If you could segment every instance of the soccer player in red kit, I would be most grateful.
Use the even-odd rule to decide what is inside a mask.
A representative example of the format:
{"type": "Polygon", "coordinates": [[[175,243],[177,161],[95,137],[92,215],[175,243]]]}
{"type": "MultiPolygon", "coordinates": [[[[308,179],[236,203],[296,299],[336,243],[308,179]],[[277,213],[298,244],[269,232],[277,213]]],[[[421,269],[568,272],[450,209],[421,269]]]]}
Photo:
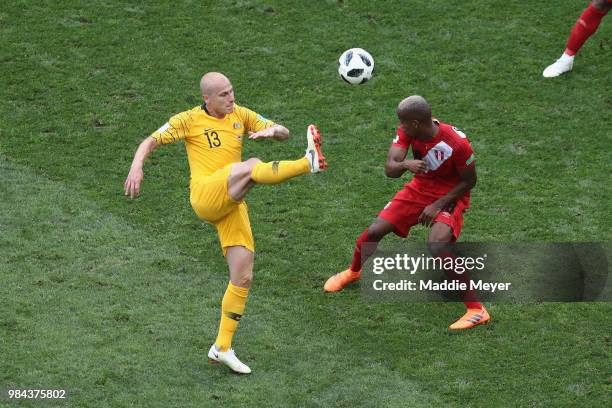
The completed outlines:
{"type": "MultiPolygon", "coordinates": [[[[463,213],[469,207],[471,190],[476,183],[475,157],[468,139],[464,133],[454,127],[432,118],[431,108],[423,97],[414,95],[401,101],[397,109],[400,126],[390,148],[385,168],[386,176],[393,178],[401,177],[406,171],[414,172],[414,177],[384,208],[376,219],[358,238],[351,266],[346,270],[330,277],[324,285],[325,292],[336,292],[360,278],[363,258],[370,257],[376,245],[367,245],[369,253],[362,252],[362,247],[365,243],[376,244],[388,233],[393,232],[402,237],[406,237],[411,227],[420,223],[431,228],[428,240],[428,247],[433,256],[445,257],[440,244],[455,242],[459,237],[463,222],[463,213]],[[412,148],[414,159],[406,159],[408,148],[412,148]]],[[[466,314],[450,326],[450,329],[465,329],[487,322],[490,318],[484,306],[474,298],[463,299],[468,310],[466,314]]]]}
{"type": "Polygon", "coordinates": [[[575,56],[588,38],[596,32],[599,25],[604,16],[609,12],[612,7],[612,0],[592,0],[588,7],[582,13],[573,28],[568,39],[565,51],[559,59],[549,66],[543,72],[543,76],[548,78],[555,77],[572,70],[575,56]]]}

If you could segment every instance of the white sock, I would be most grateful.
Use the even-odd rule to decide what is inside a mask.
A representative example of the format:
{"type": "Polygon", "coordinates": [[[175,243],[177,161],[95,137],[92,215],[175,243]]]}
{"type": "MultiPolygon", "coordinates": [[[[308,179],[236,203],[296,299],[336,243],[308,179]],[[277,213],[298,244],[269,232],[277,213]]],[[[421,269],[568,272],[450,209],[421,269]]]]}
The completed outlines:
{"type": "Polygon", "coordinates": [[[561,61],[566,62],[573,62],[575,56],[573,56],[569,55],[564,52],[560,58],[561,61]]]}

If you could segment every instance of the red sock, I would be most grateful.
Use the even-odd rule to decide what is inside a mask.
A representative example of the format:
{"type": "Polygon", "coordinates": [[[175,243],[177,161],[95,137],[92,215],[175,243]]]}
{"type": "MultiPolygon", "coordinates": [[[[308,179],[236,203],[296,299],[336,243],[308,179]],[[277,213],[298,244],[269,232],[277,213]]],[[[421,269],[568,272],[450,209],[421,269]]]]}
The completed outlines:
{"type": "MultiPolygon", "coordinates": [[[[368,229],[366,228],[362,233],[357,240],[352,261],[350,268],[353,272],[359,272],[362,268],[362,244],[366,242],[372,244],[376,243],[376,241],[368,241],[368,229]]],[[[365,256],[366,260],[369,257],[375,248],[368,251],[371,253],[366,253],[365,256]]]]}
{"type": "MultiPolygon", "coordinates": [[[[462,294],[463,298],[463,302],[467,309],[482,309],[483,305],[478,301],[478,298],[474,290],[468,289],[462,294]]],[[[467,271],[463,273],[458,273],[451,269],[445,269],[446,275],[452,280],[457,280],[463,284],[464,282],[469,289],[470,283],[470,277],[467,271]]],[[[443,259],[457,257],[449,250],[444,250],[440,253],[439,257],[443,259]]]]}
{"type": "Polygon", "coordinates": [[[479,302],[464,302],[464,305],[469,309],[483,309],[483,305],[479,302]]]}
{"type": "Polygon", "coordinates": [[[576,54],[591,35],[596,32],[599,25],[602,19],[607,13],[610,10],[598,10],[591,4],[583,11],[583,12],[572,29],[566,47],[565,53],[572,56],[576,54]]]}

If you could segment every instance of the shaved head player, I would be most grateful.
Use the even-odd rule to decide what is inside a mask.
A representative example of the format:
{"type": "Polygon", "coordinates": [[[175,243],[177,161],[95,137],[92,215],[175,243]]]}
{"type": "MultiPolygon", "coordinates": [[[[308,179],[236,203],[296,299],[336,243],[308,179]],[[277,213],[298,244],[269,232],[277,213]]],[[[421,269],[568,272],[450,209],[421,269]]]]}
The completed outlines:
{"type": "MultiPolygon", "coordinates": [[[[469,207],[471,190],[476,183],[475,157],[466,135],[456,128],[433,118],[430,106],[422,96],[412,95],[399,102],[396,112],[400,122],[396,136],[392,142],[385,167],[386,176],[393,178],[401,177],[407,170],[415,175],[383,209],[375,220],[358,238],[351,265],[348,269],[329,278],[324,286],[325,292],[337,292],[361,277],[362,257],[367,258],[384,236],[392,232],[406,238],[411,227],[420,223],[431,228],[428,239],[428,247],[433,256],[442,257],[450,256],[444,244],[456,241],[459,237],[463,222],[463,213],[469,207]],[[361,252],[363,243],[376,244],[367,246],[370,253],[361,252]],[[408,149],[412,149],[413,159],[406,159],[408,149]]],[[[470,293],[468,298],[464,297],[464,303],[468,309],[464,316],[451,325],[449,329],[465,329],[487,322],[490,318],[484,306],[470,293]]]]}
{"type": "Polygon", "coordinates": [[[221,319],[217,336],[208,353],[209,361],[226,364],[235,372],[247,374],[251,372],[250,368],[239,360],[231,347],[232,337],[243,314],[253,275],[254,245],[245,197],[255,184],[277,184],[299,175],[318,172],[326,167],[326,162],[320,148],[321,136],[315,125],[308,126],[306,156],[296,161],[277,161],[265,163],[255,157],[242,162],[243,136],[248,135],[249,140],[270,139],[282,141],[289,137],[288,129],[267,119],[256,113],[235,103],[233,86],[226,76],[217,72],[210,72],[201,77],[200,86],[203,104],[176,115],[141,143],[135,154],[132,165],[124,185],[125,194],[133,198],[139,194],[143,176],[143,163],[152,151],[161,145],[184,140],[190,168],[190,201],[193,209],[199,218],[215,225],[229,269],[229,282],[221,304],[221,319]]]}

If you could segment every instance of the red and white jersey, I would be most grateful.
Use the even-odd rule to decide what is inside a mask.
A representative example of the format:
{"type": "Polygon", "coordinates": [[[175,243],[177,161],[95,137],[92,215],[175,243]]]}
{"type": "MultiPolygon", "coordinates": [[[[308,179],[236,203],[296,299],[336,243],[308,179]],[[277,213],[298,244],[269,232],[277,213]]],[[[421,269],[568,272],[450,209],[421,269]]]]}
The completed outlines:
{"type": "MultiPolygon", "coordinates": [[[[460,172],[466,168],[474,165],[475,157],[468,138],[462,131],[450,125],[434,119],[439,128],[437,133],[433,140],[426,142],[407,136],[400,125],[391,147],[411,148],[415,159],[426,161],[429,171],[414,175],[413,180],[405,186],[415,187],[419,191],[441,197],[450,191],[460,180],[460,172]]],[[[469,203],[469,191],[463,198],[469,203]]]]}

